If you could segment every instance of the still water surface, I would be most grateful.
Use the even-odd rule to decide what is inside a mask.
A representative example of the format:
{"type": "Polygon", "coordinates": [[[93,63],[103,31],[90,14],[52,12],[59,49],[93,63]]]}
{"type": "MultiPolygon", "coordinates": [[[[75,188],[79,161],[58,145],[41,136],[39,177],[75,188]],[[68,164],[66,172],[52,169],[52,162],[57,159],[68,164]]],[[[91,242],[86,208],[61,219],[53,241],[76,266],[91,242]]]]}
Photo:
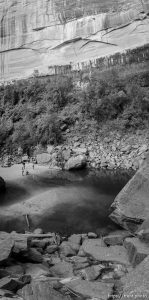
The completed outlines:
{"type": "Polygon", "coordinates": [[[116,196],[128,181],[132,175],[125,172],[97,171],[95,174],[87,171],[78,171],[74,173],[64,172],[58,172],[46,171],[44,174],[35,176],[28,176],[25,180],[24,184],[20,185],[16,183],[7,183],[7,191],[3,194],[0,195],[0,207],[4,209],[16,203],[27,200],[34,196],[41,198],[41,202],[46,196],[52,203],[46,212],[46,214],[38,220],[37,225],[38,227],[42,227],[46,232],[51,231],[59,232],[63,234],[67,234],[92,231],[103,234],[105,231],[109,232],[118,228],[108,217],[111,211],[110,207],[116,196]],[[51,199],[54,190],[55,200],[51,199]]]}

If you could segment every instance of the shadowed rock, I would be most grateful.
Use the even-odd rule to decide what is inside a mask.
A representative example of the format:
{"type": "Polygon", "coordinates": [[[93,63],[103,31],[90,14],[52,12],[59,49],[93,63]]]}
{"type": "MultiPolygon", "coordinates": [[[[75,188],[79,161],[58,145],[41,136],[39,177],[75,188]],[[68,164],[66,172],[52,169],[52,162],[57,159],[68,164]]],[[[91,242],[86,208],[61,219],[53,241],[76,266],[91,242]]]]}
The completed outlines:
{"type": "Polygon", "coordinates": [[[73,280],[73,281],[66,285],[69,289],[71,289],[74,293],[90,299],[99,299],[108,300],[110,296],[112,293],[113,288],[113,284],[108,284],[100,282],[91,282],[83,280],[73,280]]]}
{"type": "Polygon", "coordinates": [[[72,170],[85,168],[86,164],[86,156],[84,155],[79,155],[75,157],[72,157],[69,159],[65,165],[64,169],[67,170],[72,170]]]}
{"type": "Polygon", "coordinates": [[[21,290],[19,291],[19,295],[23,297],[23,299],[32,300],[49,300],[47,299],[54,300],[70,300],[69,296],[64,296],[52,288],[51,284],[51,280],[45,277],[39,280],[33,280],[31,284],[27,285],[21,290]]]}
{"type": "Polygon", "coordinates": [[[149,243],[146,243],[142,242],[137,238],[126,238],[124,242],[124,245],[128,252],[129,259],[131,263],[134,267],[144,260],[149,254],[149,243]]]}
{"type": "Polygon", "coordinates": [[[134,232],[138,229],[140,224],[147,218],[149,217],[149,158],[148,156],[144,164],[122,190],[118,195],[115,200],[112,206],[113,207],[115,208],[114,212],[110,215],[111,219],[120,225],[124,228],[133,232],[134,232]]]}

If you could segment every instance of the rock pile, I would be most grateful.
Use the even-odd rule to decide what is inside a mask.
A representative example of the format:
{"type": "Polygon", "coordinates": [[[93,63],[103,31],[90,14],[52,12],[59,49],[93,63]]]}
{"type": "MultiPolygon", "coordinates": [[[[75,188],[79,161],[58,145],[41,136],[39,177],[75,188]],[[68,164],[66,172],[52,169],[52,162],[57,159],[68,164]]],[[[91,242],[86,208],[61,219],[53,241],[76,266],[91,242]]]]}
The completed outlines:
{"type": "MultiPolygon", "coordinates": [[[[134,170],[138,170],[144,161],[149,150],[149,137],[147,132],[136,132],[135,134],[129,133],[124,135],[118,131],[111,131],[107,137],[107,129],[105,135],[103,130],[96,132],[98,131],[94,128],[95,124],[90,124],[91,128],[87,127],[82,128],[83,133],[81,133],[79,127],[75,127],[75,129],[68,129],[63,133],[64,137],[64,143],[58,146],[48,145],[46,149],[39,145],[33,150],[32,148],[33,156],[37,158],[37,164],[48,165],[50,169],[59,169],[72,170],[84,168],[86,167],[92,169],[107,169],[114,170],[119,169],[134,170]]],[[[4,154],[1,160],[2,166],[7,167],[12,164],[21,162],[21,156],[14,151],[13,155],[4,154]]]]}
{"type": "Polygon", "coordinates": [[[39,163],[47,163],[50,168],[60,168],[68,170],[82,168],[87,167],[91,168],[116,169],[118,168],[123,169],[130,169],[137,170],[142,164],[144,160],[149,149],[149,139],[147,135],[139,134],[130,134],[123,136],[117,132],[109,133],[108,137],[102,136],[102,134],[91,134],[80,136],[81,135],[76,135],[72,132],[66,134],[67,138],[65,144],[56,147],[50,146],[47,147],[47,152],[38,155],[37,159],[39,163]]]}
{"type": "MultiPolygon", "coordinates": [[[[149,266],[148,262],[149,254],[149,245],[148,241],[143,241],[137,237],[133,237],[130,232],[122,230],[114,232],[104,237],[98,237],[95,233],[81,234],[74,234],[68,237],[61,237],[59,234],[51,233],[44,234],[39,228],[32,233],[28,232],[24,234],[0,232],[0,299],[7,300],[11,299],[20,300],[49,300],[98,299],[108,300],[114,297],[120,300],[121,294],[124,300],[127,293],[132,293],[132,288],[140,288],[138,292],[143,293],[143,287],[145,287],[145,295],[148,294],[147,285],[148,275],[144,279],[143,269],[145,265],[145,273],[149,272],[149,266]],[[133,280],[133,286],[129,285],[133,280]],[[139,270],[140,274],[136,274],[139,270]]],[[[135,296],[130,299],[136,299],[135,296]]]]}

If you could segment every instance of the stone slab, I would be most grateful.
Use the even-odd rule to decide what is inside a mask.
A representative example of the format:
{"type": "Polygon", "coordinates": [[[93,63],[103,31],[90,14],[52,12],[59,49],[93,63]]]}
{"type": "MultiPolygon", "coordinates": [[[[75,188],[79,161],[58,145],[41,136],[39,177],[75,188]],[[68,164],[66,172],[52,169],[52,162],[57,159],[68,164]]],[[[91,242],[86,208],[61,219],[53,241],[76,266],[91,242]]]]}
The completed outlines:
{"type": "Polygon", "coordinates": [[[94,239],[96,240],[90,239],[92,240],[85,240],[82,245],[81,249],[83,250],[85,254],[94,258],[95,260],[103,262],[103,261],[110,262],[115,262],[123,264],[128,265],[130,264],[128,258],[126,249],[122,246],[113,246],[109,247],[103,246],[102,241],[99,239],[94,239]]]}

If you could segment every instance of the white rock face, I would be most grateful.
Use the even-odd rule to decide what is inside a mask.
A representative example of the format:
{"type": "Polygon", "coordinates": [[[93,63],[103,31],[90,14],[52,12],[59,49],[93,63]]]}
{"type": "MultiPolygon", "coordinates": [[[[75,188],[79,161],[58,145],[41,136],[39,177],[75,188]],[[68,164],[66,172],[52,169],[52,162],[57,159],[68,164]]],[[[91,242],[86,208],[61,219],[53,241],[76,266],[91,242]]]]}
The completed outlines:
{"type": "Polygon", "coordinates": [[[4,81],[20,78],[25,78],[32,75],[40,73],[47,74],[55,73],[56,66],[66,65],[62,72],[68,71],[70,63],[73,69],[79,68],[83,65],[77,65],[85,61],[89,61],[101,56],[109,55],[149,43],[149,36],[148,32],[149,26],[149,18],[147,14],[149,11],[149,0],[145,0],[141,1],[137,0],[130,1],[124,0],[91,0],[93,1],[85,0],[19,0],[0,0],[0,80],[4,81]]]}

